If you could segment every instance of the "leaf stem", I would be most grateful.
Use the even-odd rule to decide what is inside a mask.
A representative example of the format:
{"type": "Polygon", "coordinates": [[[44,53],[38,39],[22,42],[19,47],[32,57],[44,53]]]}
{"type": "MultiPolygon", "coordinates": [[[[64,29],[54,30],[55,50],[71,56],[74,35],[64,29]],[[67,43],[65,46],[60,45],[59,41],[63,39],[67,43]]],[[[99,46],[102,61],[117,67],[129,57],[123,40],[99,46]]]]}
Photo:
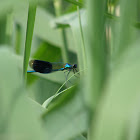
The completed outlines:
{"type": "MultiPolygon", "coordinates": [[[[69,60],[68,53],[69,55],[68,50],[68,46],[66,34],[66,30],[63,28],[61,28],[60,31],[63,43],[62,54],[63,62],[67,62],[68,64],[69,60]]],[[[55,0],[54,3],[55,10],[56,16],[61,16],[62,14],[62,0],[55,0]]]]}
{"type": "Polygon", "coordinates": [[[25,82],[27,78],[27,71],[29,60],[31,48],[33,34],[35,21],[36,12],[37,4],[35,3],[33,4],[29,4],[28,18],[27,25],[26,36],[25,47],[24,56],[23,71],[23,75],[25,82]]]}
{"type": "MultiPolygon", "coordinates": [[[[84,70],[87,66],[86,52],[85,47],[84,37],[83,32],[81,20],[80,9],[78,5],[77,8],[78,16],[79,20],[79,24],[81,36],[82,44],[81,48],[82,48],[83,64],[84,68],[83,66],[84,70]]],[[[78,3],[78,0],[77,1],[78,3]]]]}

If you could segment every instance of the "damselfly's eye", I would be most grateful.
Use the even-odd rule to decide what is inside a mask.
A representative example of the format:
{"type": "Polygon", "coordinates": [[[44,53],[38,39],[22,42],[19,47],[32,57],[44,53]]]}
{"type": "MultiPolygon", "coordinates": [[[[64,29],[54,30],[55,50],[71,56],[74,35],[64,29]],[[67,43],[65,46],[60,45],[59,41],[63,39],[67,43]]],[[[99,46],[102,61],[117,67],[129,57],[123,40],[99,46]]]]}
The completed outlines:
{"type": "Polygon", "coordinates": [[[77,64],[73,64],[73,68],[77,68],[77,64]]]}

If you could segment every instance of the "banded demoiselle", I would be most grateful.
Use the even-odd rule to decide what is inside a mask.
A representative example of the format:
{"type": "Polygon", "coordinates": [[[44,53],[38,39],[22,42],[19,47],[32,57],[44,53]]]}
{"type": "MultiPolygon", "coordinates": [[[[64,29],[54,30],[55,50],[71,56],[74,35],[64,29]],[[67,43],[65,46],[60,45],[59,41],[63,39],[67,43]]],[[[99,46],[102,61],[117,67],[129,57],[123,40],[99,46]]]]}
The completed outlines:
{"type": "Polygon", "coordinates": [[[68,75],[72,69],[74,73],[77,72],[76,67],[77,69],[77,64],[73,64],[73,65],[67,63],[55,62],[52,63],[50,62],[39,60],[30,60],[29,64],[30,66],[33,70],[31,71],[27,71],[28,73],[37,72],[45,74],[51,73],[57,71],[62,71],[67,70],[68,72],[67,77],[68,75]]]}

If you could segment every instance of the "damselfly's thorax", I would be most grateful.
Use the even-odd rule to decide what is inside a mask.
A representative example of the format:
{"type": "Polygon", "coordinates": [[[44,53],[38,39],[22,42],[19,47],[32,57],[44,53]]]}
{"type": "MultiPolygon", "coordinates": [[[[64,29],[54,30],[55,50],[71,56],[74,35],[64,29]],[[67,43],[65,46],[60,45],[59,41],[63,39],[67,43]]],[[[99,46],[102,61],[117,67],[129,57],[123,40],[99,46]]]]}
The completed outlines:
{"type": "Polygon", "coordinates": [[[73,64],[73,65],[66,63],[64,67],[65,71],[67,69],[76,69],[77,68],[77,64],[73,64]]]}

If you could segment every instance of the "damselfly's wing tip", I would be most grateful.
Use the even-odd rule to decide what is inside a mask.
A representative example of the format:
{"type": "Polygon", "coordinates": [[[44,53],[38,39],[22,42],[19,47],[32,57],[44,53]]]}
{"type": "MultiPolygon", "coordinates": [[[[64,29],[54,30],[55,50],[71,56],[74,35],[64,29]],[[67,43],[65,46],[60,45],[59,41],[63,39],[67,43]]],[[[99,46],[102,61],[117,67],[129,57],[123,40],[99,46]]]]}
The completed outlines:
{"type": "Polygon", "coordinates": [[[29,64],[32,69],[33,67],[33,65],[35,60],[30,60],[29,64]]]}

